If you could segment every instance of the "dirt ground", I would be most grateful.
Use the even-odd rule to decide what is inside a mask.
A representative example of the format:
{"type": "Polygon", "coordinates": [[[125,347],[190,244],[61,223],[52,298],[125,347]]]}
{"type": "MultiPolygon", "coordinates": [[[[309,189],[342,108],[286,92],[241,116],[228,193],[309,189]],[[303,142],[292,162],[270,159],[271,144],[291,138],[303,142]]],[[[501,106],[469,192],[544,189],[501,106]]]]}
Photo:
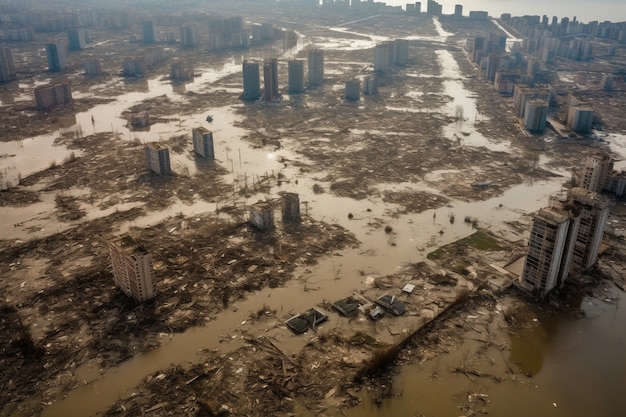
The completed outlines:
{"type": "MultiPolygon", "coordinates": [[[[65,161],[22,179],[19,188],[0,193],[0,207],[28,207],[54,195],[50,222],[62,225],[64,230],[40,238],[0,240],[0,289],[4,295],[0,307],[0,337],[7,342],[0,349],[0,377],[7,382],[0,395],[1,415],[38,415],[45,404],[58,399],[81,383],[75,369],[87,364],[105,372],[137,354],[161,345],[160,334],[180,333],[195,326],[209,325],[222,311],[262,289],[280,287],[293,278],[295,270],[360,243],[340,225],[323,222],[305,215],[298,225],[278,225],[272,233],[260,233],[246,224],[246,207],[239,201],[255,192],[268,192],[278,179],[269,177],[255,189],[236,196],[220,164],[203,164],[196,174],[179,173],[163,179],[145,170],[143,143],[122,138],[116,132],[92,134],[67,130],[56,141],[75,152],[65,161]],[[106,242],[124,231],[141,240],[154,257],[159,297],[140,306],[114,288],[106,242]],[[214,209],[202,215],[186,216],[181,212],[146,228],[135,225],[177,202],[210,204],[214,209]],[[91,219],[92,211],[108,213],[91,219]]],[[[447,42],[411,39],[409,65],[379,77],[379,94],[351,104],[343,99],[343,83],[348,79],[370,73],[373,48],[327,51],[325,85],[278,102],[240,104],[240,72],[223,78],[206,89],[187,93],[180,83],[177,100],[162,95],[128,107],[121,116],[129,120],[134,113],[149,112],[152,120],[176,122],[178,116],[197,113],[200,108],[236,103],[240,126],[250,133],[243,139],[253,147],[270,149],[289,148],[298,158],[284,162],[315,179],[314,190],[361,201],[379,193],[384,201],[401,207],[394,215],[419,212],[448,205],[451,200],[474,201],[496,197],[515,185],[551,178],[556,175],[539,165],[539,155],[551,158],[550,168],[568,170],[578,165],[582,156],[606,145],[591,139],[553,139],[524,135],[512,111],[512,98],[501,97],[477,73],[462,47],[465,37],[495,31],[493,26],[442,18],[444,29],[460,33],[447,42]],[[512,141],[511,152],[499,152],[458,144],[444,137],[444,128],[456,120],[438,109],[452,101],[445,95],[436,50],[449,50],[461,68],[465,87],[476,94],[478,110],[492,121],[477,123],[477,130],[495,143],[512,141]],[[384,184],[423,182],[437,191],[385,191],[384,184]],[[428,172],[448,170],[441,178],[428,180],[428,172]],[[494,180],[493,186],[477,189],[473,183],[494,180]],[[419,102],[410,93],[421,92],[419,102]]],[[[388,327],[355,319],[330,332],[322,328],[296,355],[284,352],[268,337],[245,336],[243,347],[227,354],[213,350],[203,364],[164,369],[144,379],[131,397],[121,399],[104,413],[109,416],[120,415],[322,415],[352,406],[368,397],[377,402],[395,394],[392,375],[404,362],[429,360],[458,345],[459,334],[468,329],[458,313],[471,314],[506,303],[507,311],[488,315],[471,326],[497,335],[524,325],[524,302],[513,292],[499,294],[495,284],[508,280],[490,264],[502,266],[526,250],[519,240],[481,230],[475,238],[449,245],[432,254],[428,262],[410,265],[396,274],[377,278],[373,286],[358,295],[370,301],[409,282],[417,287],[416,293],[402,296],[409,312],[388,327]]],[[[3,105],[0,120],[0,142],[17,140],[74,126],[75,114],[129,93],[147,91],[147,80],[128,80],[120,77],[122,59],[148,48],[129,39],[138,33],[138,25],[118,31],[94,28],[91,38],[104,44],[69,54],[71,69],[61,74],[47,74],[41,42],[64,37],[64,33],[37,34],[34,42],[10,43],[19,66],[19,82],[0,86],[3,105]],[[31,100],[32,90],[41,83],[70,80],[76,96],[73,104],[48,111],[36,111],[31,100]],[[103,76],[85,77],[80,62],[93,58],[102,59],[103,76]]],[[[332,38],[345,43],[369,40],[358,32],[374,32],[381,36],[437,36],[431,20],[425,17],[401,19],[390,15],[349,24],[351,33],[328,29],[369,16],[357,13],[346,17],[316,11],[304,17],[282,9],[252,9],[258,18],[295,30],[314,42],[332,38]]],[[[558,70],[573,72],[579,95],[593,100],[605,128],[625,132],[624,118],[613,110],[625,104],[623,80],[618,80],[613,93],[597,93],[599,77],[583,64],[557,61],[558,70]]],[[[594,272],[623,286],[624,231],[626,219],[622,205],[613,210],[607,237],[612,244],[594,272]]],[[[159,45],[194,69],[219,69],[232,60],[232,54],[159,45]]],[[[248,319],[286,331],[281,315],[265,306],[248,319]]],[[[176,154],[193,161],[188,134],[161,139],[176,154]]],[[[204,26],[204,16],[156,14],[163,29],[174,30],[189,18],[204,26]]],[[[562,117],[565,91],[573,85],[553,75],[558,92],[555,116],[562,117]]],[[[275,53],[282,48],[282,41],[256,46],[254,54],[275,53]]],[[[168,75],[171,57],[151,68],[149,74],[168,75]]],[[[596,282],[585,276],[571,287],[591,292],[596,282]]],[[[489,377],[476,364],[456,370],[477,377],[489,377]]],[[[530,217],[513,226],[522,234],[529,230],[530,217]]],[[[280,60],[279,77],[287,80],[287,64],[280,60]]],[[[215,13],[231,10],[233,3],[215,5],[215,13]]],[[[506,349],[504,340],[489,340],[497,349],[506,349]]],[[[146,15],[133,11],[130,17],[136,24],[146,15]]],[[[467,404],[464,412],[476,411],[480,404],[467,404]]],[[[294,57],[306,58],[304,48],[294,57]]],[[[615,68],[609,62],[601,71],[615,68]]]]}

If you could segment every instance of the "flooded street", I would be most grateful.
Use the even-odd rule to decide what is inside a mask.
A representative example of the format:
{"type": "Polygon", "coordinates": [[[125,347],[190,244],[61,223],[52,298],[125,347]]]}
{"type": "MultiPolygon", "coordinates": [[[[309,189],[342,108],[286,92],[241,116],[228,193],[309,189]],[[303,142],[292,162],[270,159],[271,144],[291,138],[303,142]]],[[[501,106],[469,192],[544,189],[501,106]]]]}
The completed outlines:
{"type": "MultiPolygon", "coordinates": [[[[546,206],[550,195],[560,192],[571,176],[566,163],[535,151],[529,158],[513,140],[485,134],[480,128],[494,119],[479,111],[479,94],[466,86],[468,75],[462,69],[462,54],[438,19],[433,17],[431,32],[405,37],[430,53],[429,69],[408,66],[397,73],[425,87],[397,93],[391,77],[385,79],[388,101],[368,96],[356,107],[337,99],[344,85],[339,81],[363,66],[363,51],[393,37],[365,32],[364,27],[372,17],[316,29],[315,35],[300,34],[298,46],[282,52],[281,61],[303,53],[306,44],[338,54],[346,53],[345,62],[327,60],[332,81],[300,98],[285,95],[279,103],[228,101],[204,105],[207,96],[221,94],[230,98],[241,90],[241,62],[264,52],[229,52],[218,67],[196,68],[197,77],[180,87],[158,75],[137,82],[136,89],[79,112],[63,128],[48,134],[0,144],[2,179],[10,183],[86,156],[96,161],[104,156],[73,149],[70,139],[103,138],[112,150],[132,149],[134,160],[140,145],[156,141],[171,146],[176,138],[185,137],[184,145],[170,147],[173,180],[149,185],[142,198],[132,194],[150,181],[142,171],[127,177],[120,169],[107,172],[121,184],[131,184],[118,194],[84,185],[50,186],[63,174],[53,174],[29,186],[29,191],[39,192],[37,201],[23,206],[0,206],[2,237],[20,243],[49,238],[54,244],[54,236],[127,212],[137,214],[112,224],[116,233],[136,232],[170,222],[174,226],[160,237],[167,242],[181,239],[181,247],[159,262],[161,270],[184,259],[181,232],[190,228],[187,222],[223,222],[235,230],[244,208],[261,200],[276,202],[282,192],[298,193],[304,216],[326,225],[337,225],[360,243],[330,250],[311,244],[319,260],[306,251],[293,266],[292,278],[276,288],[267,281],[229,302],[227,291],[222,304],[215,308],[198,307],[200,320],[182,331],[165,330],[157,333],[149,351],[132,351],[129,359],[102,367],[102,358],[81,358],[63,369],[71,374],[60,396],[44,396],[42,417],[100,416],[121,399],[133,398],[142,382],[169,377],[172,369],[193,370],[217,360],[230,361],[253,340],[267,339],[290,362],[309,346],[354,327],[372,329],[374,344],[394,344],[446,310],[440,298],[418,308],[398,327],[372,323],[365,318],[351,319],[335,315],[318,329],[296,337],[285,328],[284,320],[309,308],[382,288],[376,280],[432,263],[429,254],[485,230],[518,250],[527,239],[533,213],[546,206]],[[215,161],[203,161],[194,156],[188,137],[197,126],[212,130],[215,143],[215,161]],[[392,163],[375,167],[362,166],[355,185],[342,169],[357,163],[363,149],[379,156],[389,152],[392,163]],[[84,217],[70,221],[56,218],[60,195],[78,200],[84,217]],[[130,129],[127,115],[146,108],[160,114],[146,130],[130,129]],[[396,122],[381,117],[380,129],[369,129],[367,124],[382,110],[400,119],[397,130],[388,127],[396,122]],[[200,197],[209,179],[231,191],[209,198],[200,197]],[[173,192],[162,200],[143,197],[160,191],[159,186],[173,192]],[[186,110],[172,116],[158,107],[178,105],[186,110]],[[326,121],[313,113],[326,110],[338,122],[326,121]],[[417,134],[410,153],[403,142],[417,134]],[[365,198],[356,198],[349,193],[364,190],[365,198]],[[292,113],[295,127],[281,116],[292,113]],[[425,151],[445,149],[443,157],[425,151]],[[424,203],[418,210],[409,208],[412,202],[424,203]],[[340,157],[328,158],[335,146],[340,157]],[[317,147],[329,154],[311,152],[317,147]],[[343,124],[352,115],[356,122],[343,124]]],[[[503,343],[488,343],[474,334],[456,341],[458,347],[421,362],[405,358],[393,379],[393,396],[378,403],[365,390],[354,409],[339,403],[329,407],[327,416],[451,416],[470,410],[502,416],[611,416],[624,409],[626,322],[622,292],[608,285],[602,297],[586,297],[568,313],[553,313],[531,306],[534,322],[516,332],[507,328],[500,310],[465,314],[468,327],[493,313],[497,318],[484,325],[488,336],[503,343]],[[470,361],[488,377],[453,371],[470,361]],[[574,318],[571,311],[583,310],[584,318],[574,318]]],[[[222,249],[201,258],[206,288],[217,275],[217,263],[233,255],[229,265],[243,262],[247,252],[236,256],[222,249]]],[[[458,288],[434,289],[430,281],[418,288],[428,295],[441,290],[447,301],[477,286],[458,277],[458,288]]],[[[183,273],[177,270],[166,278],[176,283],[170,296],[191,309],[197,301],[184,299],[183,273]]],[[[243,237],[232,234],[196,237],[189,246],[196,248],[215,238],[229,250],[243,237]]],[[[61,250],[41,251],[46,260],[28,272],[38,280],[56,282],[44,273],[46,263],[54,264],[61,250]]],[[[611,133],[603,138],[615,153],[626,157],[625,136],[611,133]]],[[[507,262],[512,250],[501,248],[490,274],[480,272],[486,281],[507,262]]],[[[101,247],[103,236],[90,241],[74,240],[65,248],[101,247]]],[[[76,97],[95,98],[110,86],[102,83],[76,97]]],[[[91,339],[89,328],[71,326],[72,338],[91,339]]],[[[129,320],[142,308],[116,308],[104,305],[129,320]]],[[[265,271],[267,278],[284,272],[285,266],[265,271]]],[[[53,328],[55,323],[46,323],[36,334],[46,338],[45,326],[53,328]]],[[[249,273],[261,268],[256,264],[247,266],[249,273]]],[[[250,233],[257,244],[264,238],[250,233]]],[[[283,359],[282,376],[289,374],[283,359]]],[[[171,298],[155,307],[169,306],[171,298]]],[[[297,415],[310,415],[303,408],[297,415]]],[[[29,306],[39,302],[37,294],[29,306]]]]}

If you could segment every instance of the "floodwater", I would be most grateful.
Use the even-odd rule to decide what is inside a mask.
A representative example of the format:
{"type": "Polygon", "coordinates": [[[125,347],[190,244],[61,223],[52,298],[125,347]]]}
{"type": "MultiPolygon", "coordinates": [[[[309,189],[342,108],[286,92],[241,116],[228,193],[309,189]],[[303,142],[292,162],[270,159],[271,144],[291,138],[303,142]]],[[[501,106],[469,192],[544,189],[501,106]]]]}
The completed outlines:
{"type": "Polygon", "coordinates": [[[622,294],[615,286],[610,285],[599,298],[583,298],[577,308],[585,312],[586,318],[576,318],[570,312],[549,313],[535,309],[536,322],[530,327],[508,336],[509,349],[501,350],[489,347],[481,357],[470,356],[479,348],[480,342],[466,338],[458,348],[433,360],[419,364],[415,363],[405,366],[394,379],[394,390],[402,395],[384,401],[378,406],[372,404],[371,399],[366,397],[360,405],[339,415],[353,417],[414,416],[444,417],[468,414],[460,409],[460,405],[468,405],[468,399],[480,398],[479,402],[471,404],[473,410],[483,410],[490,415],[511,417],[546,416],[560,417],[623,416],[626,412],[626,399],[624,395],[626,384],[626,310],[622,294]],[[469,362],[483,372],[504,378],[498,384],[488,377],[471,379],[462,373],[451,373],[454,368],[469,362]],[[515,373],[509,372],[509,366],[515,373]]]}
{"type": "MultiPolygon", "coordinates": [[[[240,346],[245,335],[268,334],[268,324],[245,323],[248,316],[266,303],[277,309],[279,318],[329,299],[333,299],[369,285],[373,276],[390,274],[403,264],[424,260],[429,252],[473,233],[473,225],[461,220],[450,222],[452,214],[458,219],[475,218],[481,226],[488,226],[491,230],[512,232],[505,223],[545,206],[549,195],[559,191],[564,178],[518,185],[498,197],[486,201],[472,202],[452,201],[448,206],[415,214],[391,216],[399,207],[384,203],[379,195],[360,202],[328,194],[312,194],[312,186],[316,181],[281,161],[303,158],[285,146],[274,152],[251,148],[243,139],[247,132],[234,126],[238,116],[235,111],[241,104],[202,110],[195,114],[181,116],[178,120],[151,125],[149,132],[130,132],[120,114],[135,103],[164,94],[177,100],[177,93],[169,82],[150,78],[145,91],[130,93],[76,115],[76,128],[80,126],[85,134],[116,131],[124,138],[151,141],[180,134],[188,134],[192,128],[202,125],[209,113],[215,120],[209,127],[214,133],[217,163],[228,170],[227,180],[235,183],[281,172],[287,181],[271,191],[297,191],[308,212],[317,220],[340,223],[359,239],[361,246],[322,260],[318,265],[296,271],[295,279],[282,288],[261,290],[222,313],[205,327],[192,328],[182,334],[162,335],[162,347],[141,354],[113,369],[103,372],[88,365],[76,371],[87,382],[44,410],[43,417],[92,415],[108,407],[121,396],[128,395],[144,377],[174,364],[183,366],[203,362],[205,350],[232,351],[240,346]],[[394,233],[387,235],[380,226],[372,226],[380,223],[392,225],[394,233]],[[348,221],[348,213],[353,213],[353,219],[348,221]]],[[[493,143],[475,131],[473,122],[480,119],[472,93],[464,88],[459,68],[450,52],[441,49],[437,54],[446,78],[444,94],[454,98],[441,112],[454,115],[459,105],[463,108],[464,120],[452,124],[443,131],[450,140],[463,131],[463,145],[510,152],[510,143],[493,143]]],[[[425,386],[423,395],[392,400],[387,403],[388,412],[378,414],[382,408],[362,408],[360,415],[404,415],[414,398],[446,400],[439,390],[420,380],[420,372],[408,367],[404,373],[418,379],[397,382],[409,386],[425,386]]],[[[215,210],[214,204],[198,202],[191,205],[179,203],[135,221],[134,225],[151,225],[177,213],[188,215],[215,210]]],[[[211,87],[211,83],[240,70],[240,60],[234,60],[215,73],[207,71],[185,87],[188,92],[211,87]]],[[[296,338],[282,329],[271,329],[286,352],[296,351],[306,342],[306,338],[296,338]]],[[[173,170],[193,175],[198,169],[190,156],[173,154],[173,170]]],[[[417,189],[435,191],[425,182],[416,184],[378,184],[379,191],[417,189]]],[[[50,145],[41,138],[39,157],[50,157],[47,150],[57,150],[61,159],[67,150],[52,145],[55,134],[47,136],[50,145]]],[[[28,165],[15,158],[11,163],[25,170],[46,168],[44,160],[28,165]]],[[[463,383],[446,377],[439,388],[449,387],[452,397],[463,383]]],[[[429,38],[434,42],[443,42],[448,34],[434,19],[439,36],[429,38]]],[[[458,410],[433,403],[432,409],[447,415],[458,410]]],[[[352,42],[348,44],[333,44],[338,49],[363,46],[352,42]]],[[[514,385],[510,393],[502,394],[508,398],[521,388],[514,385]]],[[[545,370],[552,359],[547,356],[543,361],[545,370]]],[[[88,216],[106,215],[92,210],[88,216]]],[[[249,202],[266,196],[258,195],[250,197],[249,202]]],[[[430,179],[445,173],[430,173],[430,179]]],[[[376,41],[375,36],[360,34],[376,41]]],[[[332,319],[326,326],[334,326],[332,319]]],[[[347,32],[345,28],[334,29],[347,32]]]]}

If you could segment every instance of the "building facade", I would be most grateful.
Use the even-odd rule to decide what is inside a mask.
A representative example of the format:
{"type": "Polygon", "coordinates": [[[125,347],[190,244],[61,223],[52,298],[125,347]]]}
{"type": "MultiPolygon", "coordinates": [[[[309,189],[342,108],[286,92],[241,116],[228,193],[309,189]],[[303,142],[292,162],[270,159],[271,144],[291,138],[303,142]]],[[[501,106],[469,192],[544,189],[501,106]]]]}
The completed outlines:
{"type": "Polygon", "coordinates": [[[298,94],[303,93],[305,88],[304,79],[304,62],[301,60],[293,59],[288,61],[288,90],[289,94],[298,94]]]}
{"type": "Polygon", "coordinates": [[[157,143],[153,143],[151,144],[146,144],[144,147],[146,158],[147,169],[159,175],[164,176],[169,175],[171,172],[169,149],[157,143]]]}
{"type": "Polygon", "coordinates": [[[48,109],[59,105],[63,105],[71,103],[73,102],[71,87],[69,83],[58,83],[39,87],[34,90],[34,96],[35,106],[40,110],[48,109]]]}
{"type": "Polygon", "coordinates": [[[16,71],[12,54],[9,48],[0,47],[0,82],[4,82],[12,80],[16,78],[16,71]]]}
{"type": "Polygon", "coordinates": [[[278,59],[273,59],[269,61],[266,61],[263,66],[264,90],[264,101],[273,101],[279,98],[278,71],[278,59]]]}
{"type": "Polygon", "coordinates": [[[154,280],[154,274],[151,255],[143,247],[139,245],[129,236],[125,236],[121,238],[109,243],[109,249],[115,285],[123,291],[127,296],[135,298],[138,302],[144,302],[156,296],[156,288],[154,280]]]}
{"type": "Polygon", "coordinates": [[[68,65],[67,56],[64,42],[58,42],[56,43],[50,43],[45,45],[46,51],[49,71],[54,72],[60,72],[67,69],[68,65]]]}
{"type": "Polygon", "coordinates": [[[545,208],[538,211],[534,219],[529,242],[529,248],[520,282],[522,287],[537,296],[542,298],[555,287],[563,274],[561,262],[566,248],[568,232],[570,225],[570,218],[569,213],[553,208],[545,208]]]}
{"type": "Polygon", "coordinates": [[[542,133],[545,131],[546,127],[548,111],[548,103],[544,100],[536,99],[538,100],[533,100],[527,101],[526,106],[524,120],[524,126],[529,132],[542,133]]]}
{"type": "Polygon", "coordinates": [[[243,61],[243,99],[247,101],[254,101],[259,100],[260,96],[260,78],[259,63],[255,61],[243,61]]]}
{"type": "Polygon", "coordinates": [[[214,159],[214,150],[213,133],[205,128],[199,127],[201,128],[194,128],[192,131],[192,139],[194,148],[194,152],[204,158],[210,159],[214,159]]]}
{"type": "Polygon", "coordinates": [[[319,49],[313,49],[308,52],[308,82],[310,86],[319,86],[323,84],[324,76],[324,54],[323,50],[319,49]]]}

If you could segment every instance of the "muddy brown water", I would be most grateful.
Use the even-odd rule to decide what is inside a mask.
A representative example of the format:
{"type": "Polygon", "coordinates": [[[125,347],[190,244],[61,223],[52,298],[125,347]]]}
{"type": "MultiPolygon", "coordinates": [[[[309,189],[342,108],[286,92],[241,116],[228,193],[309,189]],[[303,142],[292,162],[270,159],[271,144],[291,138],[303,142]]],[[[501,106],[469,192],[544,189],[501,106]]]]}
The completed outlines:
{"type": "Polygon", "coordinates": [[[567,312],[552,314],[535,309],[537,320],[534,325],[520,332],[509,335],[510,350],[501,351],[494,348],[487,350],[481,370],[503,377],[499,384],[488,378],[477,378],[473,381],[461,373],[450,373],[451,369],[464,361],[469,353],[474,352],[478,342],[466,339],[459,348],[434,360],[403,367],[394,381],[395,392],[402,393],[397,397],[385,400],[377,407],[367,396],[359,406],[337,415],[353,417],[419,416],[440,417],[467,415],[460,407],[467,404],[470,395],[484,399],[473,403],[471,410],[484,410],[488,415],[517,417],[538,416],[569,417],[586,417],[590,416],[617,417],[626,415],[626,310],[624,294],[607,282],[606,292],[599,298],[583,298],[578,307],[586,312],[586,318],[576,318],[567,312]],[[514,378],[506,371],[509,365],[517,372],[514,378]]]}

